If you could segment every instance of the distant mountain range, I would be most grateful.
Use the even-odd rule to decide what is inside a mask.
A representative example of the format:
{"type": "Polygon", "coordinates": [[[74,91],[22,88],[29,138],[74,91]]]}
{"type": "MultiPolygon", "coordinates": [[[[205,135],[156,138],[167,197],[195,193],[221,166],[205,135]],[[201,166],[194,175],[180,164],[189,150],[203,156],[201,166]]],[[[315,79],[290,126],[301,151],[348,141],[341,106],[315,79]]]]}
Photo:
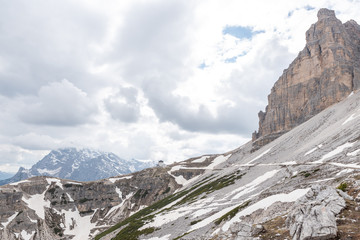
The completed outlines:
{"type": "Polygon", "coordinates": [[[10,183],[12,183],[36,176],[48,176],[81,181],[92,181],[119,175],[126,174],[141,170],[145,168],[156,166],[156,163],[151,161],[127,160],[122,159],[113,153],[103,152],[89,149],[63,148],[65,149],[53,150],[41,160],[34,165],[29,170],[21,167],[13,177],[0,181],[0,185],[4,185],[10,183]]]}
{"type": "Polygon", "coordinates": [[[0,171],[0,180],[6,179],[11,177],[15,174],[13,173],[9,173],[0,171]]]}

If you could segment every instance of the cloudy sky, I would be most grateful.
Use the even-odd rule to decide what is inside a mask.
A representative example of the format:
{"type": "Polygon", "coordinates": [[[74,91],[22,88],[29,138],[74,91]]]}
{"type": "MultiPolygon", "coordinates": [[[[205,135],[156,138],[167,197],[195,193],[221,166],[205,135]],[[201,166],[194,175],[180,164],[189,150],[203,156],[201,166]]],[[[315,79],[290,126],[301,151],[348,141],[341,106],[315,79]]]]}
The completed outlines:
{"type": "Polygon", "coordinates": [[[183,1],[177,0],[123,0],[111,1],[65,0],[61,1],[37,0],[0,1],[0,171],[15,172],[20,166],[29,167],[44,156],[49,150],[68,146],[87,147],[113,152],[123,158],[163,160],[169,163],[208,153],[219,153],[234,149],[249,140],[258,125],[257,112],[265,108],[268,95],[273,84],[305,45],[305,31],[317,20],[316,13],[321,6],[334,9],[338,18],[344,22],[350,19],[360,22],[360,0],[339,1],[335,0],[301,1],[278,0],[274,1],[210,0],[183,1]]]}

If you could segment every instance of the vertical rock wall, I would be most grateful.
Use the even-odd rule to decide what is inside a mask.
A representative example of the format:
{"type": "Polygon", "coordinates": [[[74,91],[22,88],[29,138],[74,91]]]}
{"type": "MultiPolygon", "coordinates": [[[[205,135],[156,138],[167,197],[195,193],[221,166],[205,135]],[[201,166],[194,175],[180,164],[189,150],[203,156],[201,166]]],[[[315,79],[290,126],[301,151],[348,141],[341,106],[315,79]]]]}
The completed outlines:
{"type": "Polygon", "coordinates": [[[360,27],[355,21],[351,20],[343,24],[336,17],[334,11],[326,9],[320,9],[318,13],[318,21],[310,27],[306,34],[306,46],[297,57],[283,73],[274,85],[268,98],[268,105],[264,112],[259,111],[259,130],[253,133],[253,150],[256,150],[262,146],[270,142],[291,129],[304,122],[329,106],[342,100],[348,96],[351,92],[360,88],[360,27]]]}

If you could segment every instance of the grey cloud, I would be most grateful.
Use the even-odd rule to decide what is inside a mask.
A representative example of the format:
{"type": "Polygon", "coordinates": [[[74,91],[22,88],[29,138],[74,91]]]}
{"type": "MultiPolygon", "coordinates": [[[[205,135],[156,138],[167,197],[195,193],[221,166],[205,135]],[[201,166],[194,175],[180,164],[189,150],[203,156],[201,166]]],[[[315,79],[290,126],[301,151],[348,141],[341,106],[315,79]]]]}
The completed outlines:
{"type": "Polygon", "coordinates": [[[25,122],[33,124],[60,126],[74,126],[86,123],[92,121],[92,116],[97,113],[97,107],[91,99],[87,97],[86,93],[72,84],[72,83],[67,80],[63,80],[62,82],[54,82],[40,88],[37,98],[31,98],[32,102],[27,104],[19,115],[20,119],[25,122]]]}
{"type": "Polygon", "coordinates": [[[136,83],[141,84],[142,81],[149,81],[149,77],[172,76],[176,82],[181,79],[183,68],[183,62],[189,51],[188,44],[187,29],[192,18],[191,4],[186,4],[179,1],[161,1],[149,2],[145,1],[133,6],[128,12],[124,20],[123,26],[118,32],[113,50],[109,55],[109,61],[117,61],[121,63],[122,67],[121,71],[125,78],[132,83],[136,83]]]}
{"type": "Polygon", "coordinates": [[[105,106],[107,110],[110,114],[113,119],[119,120],[123,122],[136,122],[140,115],[140,107],[137,101],[137,97],[138,93],[137,89],[132,87],[125,88],[119,88],[119,92],[115,96],[111,96],[104,101],[105,106]]]}
{"type": "Polygon", "coordinates": [[[267,102],[265,97],[270,91],[273,84],[293,57],[286,48],[277,43],[276,39],[271,39],[267,44],[271,44],[272,48],[265,48],[261,49],[256,53],[257,57],[255,61],[244,67],[244,71],[234,70],[228,79],[224,79],[224,84],[218,90],[221,95],[226,97],[235,104],[231,106],[227,105],[222,105],[217,108],[217,116],[213,116],[205,106],[199,106],[197,110],[193,110],[189,99],[172,95],[172,91],[175,86],[170,84],[163,84],[167,79],[158,79],[146,83],[143,89],[149,100],[149,104],[154,110],[161,121],[169,121],[175,123],[185,130],[197,132],[222,133],[228,133],[239,134],[248,137],[258,126],[258,120],[257,113],[264,108],[267,102]]]}
{"type": "Polygon", "coordinates": [[[20,94],[34,94],[42,86],[49,82],[57,81],[64,78],[73,79],[77,85],[83,89],[92,87],[95,81],[87,72],[88,63],[92,52],[89,44],[101,42],[106,30],[105,24],[107,19],[83,7],[79,6],[74,1],[62,1],[56,2],[35,0],[30,2],[25,0],[18,1],[1,1],[0,18],[0,94],[11,96],[16,96],[20,94]],[[92,84],[88,83],[92,80],[92,84]]]}
{"type": "Polygon", "coordinates": [[[168,89],[161,88],[161,84],[151,84],[144,90],[149,99],[149,104],[154,110],[161,121],[169,121],[175,123],[185,130],[199,132],[210,132],[214,133],[225,132],[243,134],[249,134],[256,121],[256,113],[253,118],[249,113],[254,112],[249,105],[239,103],[235,106],[224,105],[218,108],[218,113],[216,117],[212,115],[205,105],[200,105],[197,110],[193,110],[190,100],[185,97],[180,97],[172,95],[168,89]]]}
{"type": "Polygon", "coordinates": [[[17,137],[12,138],[12,144],[13,144],[20,147],[24,149],[33,150],[45,150],[54,149],[59,147],[59,141],[47,135],[40,135],[32,132],[30,133],[24,134],[16,136],[17,137]]]}

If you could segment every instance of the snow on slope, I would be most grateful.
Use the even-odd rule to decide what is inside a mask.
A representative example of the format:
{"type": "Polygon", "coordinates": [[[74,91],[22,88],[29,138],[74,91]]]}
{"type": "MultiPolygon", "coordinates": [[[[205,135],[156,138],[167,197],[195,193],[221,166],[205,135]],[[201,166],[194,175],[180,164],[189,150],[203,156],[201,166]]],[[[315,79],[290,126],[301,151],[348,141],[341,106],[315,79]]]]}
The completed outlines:
{"type": "MultiPolygon", "coordinates": [[[[239,222],[247,221],[251,219],[257,223],[286,213],[286,209],[282,209],[280,203],[287,203],[283,206],[289,206],[306,193],[313,184],[321,184],[336,187],[350,174],[360,173],[360,166],[357,162],[356,157],[360,151],[360,142],[356,140],[360,137],[360,118],[351,118],[352,124],[343,124],[353,113],[360,110],[360,93],[355,93],[352,97],[331,107],[255,152],[251,153],[249,148],[241,148],[231,154],[231,163],[228,162],[230,155],[218,162],[225,163],[229,166],[223,169],[214,171],[215,164],[202,168],[210,170],[196,180],[186,185],[178,194],[187,190],[192,190],[187,194],[194,197],[184,202],[185,197],[180,198],[159,210],[151,221],[143,225],[140,229],[151,227],[160,228],[153,233],[142,237],[142,239],[155,239],[162,236],[167,236],[163,239],[173,239],[185,234],[186,239],[196,239],[201,237],[210,238],[216,229],[219,236],[228,236],[230,227],[239,222]],[[231,184],[206,191],[208,185],[218,186],[224,179],[236,173],[239,177],[231,184]],[[214,223],[239,206],[248,202],[248,205],[239,210],[235,216],[222,219],[218,226],[214,223]],[[248,215],[254,216],[248,219],[248,215]]],[[[169,169],[169,174],[182,169],[196,169],[180,164],[169,169]]],[[[207,158],[201,157],[192,161],[204,162],[207,158]]],[[[250,221],[250,225],[255,223],[250,221]]]]}

